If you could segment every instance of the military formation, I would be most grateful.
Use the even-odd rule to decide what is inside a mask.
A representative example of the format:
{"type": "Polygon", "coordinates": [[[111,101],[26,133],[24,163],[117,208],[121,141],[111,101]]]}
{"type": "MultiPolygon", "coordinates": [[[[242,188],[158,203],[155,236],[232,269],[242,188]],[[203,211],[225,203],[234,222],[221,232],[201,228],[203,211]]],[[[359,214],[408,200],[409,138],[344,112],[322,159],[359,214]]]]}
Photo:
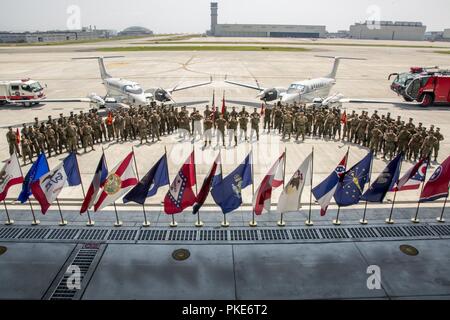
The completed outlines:
{"type": "Polygon", "coordinates": [[[280,135],[283,141],[294,140],[299,143],[304,141],[306,137],[347,142],[361,145],[373,151],[375,155],[380,155],[384,159],[390,159],[400,152],[404,152],[406,159],[413,161],[430,154],[437,160],[440,144],[444,138],[439,128],[425,128],[422,123],[414,124],[412,117],[406,122],[399,116],[394,120],[389,113],[380,116],[376,110],[370,115],[365,111],[358,115],[354,110],[350,115],[338,108],[331,108],[301,105],[283,106],[279,104],[261,110],[254,108],[252,114],[243,107],[239,110],[234,107],[229,110],[225,107],[223,113],[216,108],[205,107],[202,113],[195,108],[190,112],[184,107],[164,106],[119,108],[101,116],[95,108],[86,113],[82,111],[78,114],[71,113],[67,118],[62,113],[57,120],[49,116],[46,121],[40,121],[37,117],[32,125],[23,124],[19,137],[11,127],[6,134],[10,154],[17,152],[23,159],[25,164],[44,151],[49,157],[66,152],[74,152],[94,150],[95,145],[113,141],[117,142],[140,141],[140,144],[160,141],[162,136],[177,133],[180,139],[196,141],[198,137],[204,140],[204,148],[211,146],[214,139],[216,146],[231,147],[236,146],[241,142],[253,142],[259,140],[261,126],[263,131],[280,135]]]}

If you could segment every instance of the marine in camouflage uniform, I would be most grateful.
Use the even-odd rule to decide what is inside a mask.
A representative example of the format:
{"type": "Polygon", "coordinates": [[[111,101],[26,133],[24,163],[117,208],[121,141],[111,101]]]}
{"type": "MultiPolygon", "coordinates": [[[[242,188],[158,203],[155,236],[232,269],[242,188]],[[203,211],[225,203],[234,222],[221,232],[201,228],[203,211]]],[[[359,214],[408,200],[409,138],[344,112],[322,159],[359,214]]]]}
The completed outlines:
{"type": "Polygon", "coordinates": [[[204,115],[206,116],[203,122],[204,132],[205,142],[204,147],[206,147],[209,142],[210,147],[211,146],[212,138],[213,127],[212,114],[207,115],[209,116],[204,115]]]}
{"type": "Polygon", "coordinates": [[[21,142],[21,146],[23,159],[24,164],[26,164],[26,158],[28,157],[30,161],[31,164],[32,162],[32,153],[30,145],[31,145],[29,139],[25,138],[23,138],[21,142]]]}
{"type": "Polygon", "coordinates": [[[292,133],[293,123],[292,115],[288,112],[289,113],[286,113],[283,119],[283,129],[284,127],[282,138],[284,140],[286,135],[288,135],[289,139],[288,137],[289,141],[292,133]]]}
{"type": "Polygon", "coordinates": [[[239,139],[241,142],[243,135],[244,137],[246,142],[247,140],[248,142],[247,131],[249,119],[248,118],[248,113],[246,114],[241,114],[243,115],[239,117],[239,122],[240,134],[239,139]]]}
{"type": "Polygon", "coordinates": [[[271,123],[272,109],[270,108],[265,108],[264,113],[264,126],[263,128],[265,131],[267,126],[267,132],[270,132],[271,127],[271,123]]]}
{"type": "Polygon", "coordinates": [[[47,128],[46,133],[47,145],[48,157],[51,157],[51,152],[54,151],[57,155],[58,153],[56,141],[56,134],[52,127],[49,125],[47,128]]]}
{"type": "Polygon", "coordinates": [[[82,141],[85,154],[87,151],[87,147],[91,147],[92,152],[94,149],[92,137],[93,131],[92,127],[86,122],[85,122],[83,126],[81,131],[82,135],[82,141]]]}
{"type": "Polygon", "coordinates": [[[386,159],[388,156],[390,161],[391,160],[395,153],[397,138],[396,134],[394,133],[392,129],[388,129],[390,130],[384,135],[385,145],[384,150],[383,159],[386,159]]]}
{"type": "Polygon", "coordinates": [[[434,160],[436,163],[438,155],[440,147],[440,142],[444,140],[444,138],[442,134],[440,132],[440,128],[438,127],[434,133],[435,138],[436,136],[436,141],[433,147],[434,153],[434,160]]]}
{"type": "Polygon", "coordinates": [[[6,136],[9,148],[9,154],[12,155],[15,151],[20,157],[20,152],[18,144],[16,138],[16,134],[12,129],[12,127],[9,127],[6,136]]]}
{"type": "Polygon", "coordinates": [[[142,117],[138,120],[138,129],[140,140],[140,144],[144,144],[143,143],[144,138],[147,144],[148,142],[148,134],[147,136],[148,123],[146,119],[142,117]]]}
{"type": "Polygon", "coordinates": [[[377,127],[373,128],[370,133],[371,136],[369,148],[374,154],[374,156],[376,156],[378,151],[379,151],[379,146],[380,142],[383,137],[383,132],[379,129],[378,125],[377,127]]]}
{"type": "Polygon", "coordinates": [[[251,121],[250,119],[251,124],[251,128],[250,141],[254,140],[253,139],[253,134],[256,133],[256,138],[258,142],[259,140],[259,130],[260,118],[260,114],[258,113],[256,107],[251,115],[251,121]]]}
{"type": "Polygon", "coordinates": [[[152,132],[152,139],[153,143],[155,141],[155,137],[158,139],[156,140],[161,142],[159,132],[160,134],[159,122],[160,124],[160,119],[157,113],[155,112],[153,112],[151,118],[150,117],[152,132]]]}
{"type": "Polygon", "coordinates": [[[219,140],[222,139],[222,143],[225,148],[225,128],[227,124],[227,119],[226,121],[223,115],[220,115],[215,121],[217,129],[216,136],[217,145],[219,145],[219,140]]]}
{"type": "Polygon", "coordinates": [[[431,157],[431,154],[433,150],[433,148],[437,141],[437,139],[433,133],[429,133],[429,134],[423,141],[421,148],[421,158],[423,158],[429,156],[431,157]]]}
{"type": "Polygon", "coordinates": [[[417,132],[418,133],[413,134],[408,144],[409,153],[408,158],[410,160],[414,159],[414,161],[416,161],[419,155],[420,149],[421,148],[423,139],[421,133],[417,132]]]}
{"type": "MultiPolygon", "coordinates": [[[[231,142],[233,139],[234,137],[235,147],[236,147],[238,142],[237,137],[237,133],[238,121],[236,118],[236,116],[233,116],[228,123],[228,136],[229,140],[228,144],[231,148],[231,142]]],[[[240,119],[248,119],[244,117],[240,119]]]]}
{"type": "Polygon", "coordinates": [[[301,112],[296,118],[295,122],[296,140],[297,142],[300,135],[302,136],[302,141],[306,140],[305,139],[306,130],[306,126],[308,121],[307,117],[305,116],[303,112],[301,112]]]}

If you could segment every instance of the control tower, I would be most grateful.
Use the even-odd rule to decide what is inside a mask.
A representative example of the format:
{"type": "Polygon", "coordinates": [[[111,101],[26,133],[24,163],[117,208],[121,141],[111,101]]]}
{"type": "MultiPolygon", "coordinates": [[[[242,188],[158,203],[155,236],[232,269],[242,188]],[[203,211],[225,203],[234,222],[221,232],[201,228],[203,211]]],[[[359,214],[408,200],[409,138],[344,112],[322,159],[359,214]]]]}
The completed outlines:
{"type": "Polygon", "coordinates": [[[216,28],[218,20],[218,3],[216,2],[211,2],[211,20],[210,35],[214,36],[216,33],[216,28]]]}

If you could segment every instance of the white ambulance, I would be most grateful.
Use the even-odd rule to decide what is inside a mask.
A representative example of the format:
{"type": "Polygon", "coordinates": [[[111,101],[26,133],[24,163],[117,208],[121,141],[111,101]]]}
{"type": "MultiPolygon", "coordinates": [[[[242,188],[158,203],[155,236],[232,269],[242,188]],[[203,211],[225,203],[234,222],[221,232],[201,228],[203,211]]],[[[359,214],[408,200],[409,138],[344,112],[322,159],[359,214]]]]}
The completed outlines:
{"type": "Polygon", "coordinates": [[[14,103],[14,101],[20,100],[23,106],[31,106],[40,102],[38,101],[46,98],[44,91],[44,89],[39,82],[29,79],[21,79],[23,80],[7,81],[0,81],[0,106],[9,103],[14,103]],[[23,102],[24,99],[27,102],[23,102]]]}

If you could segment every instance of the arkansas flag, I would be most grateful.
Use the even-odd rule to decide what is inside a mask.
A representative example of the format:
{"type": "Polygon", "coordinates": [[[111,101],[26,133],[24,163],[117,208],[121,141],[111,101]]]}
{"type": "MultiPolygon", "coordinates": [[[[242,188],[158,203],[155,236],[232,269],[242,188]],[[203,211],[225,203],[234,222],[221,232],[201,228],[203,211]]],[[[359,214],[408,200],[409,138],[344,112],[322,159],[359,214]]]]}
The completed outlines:
{"type": "Polygon", "coordinates": [[[13,153],[9,159],[8,159],[3,167],[0,172],[0,201],[2,201],[6,198],[9,188],[14,185],[23,183],[24,180],[20,169],[20,165],[16,153],[13,153]]]}
{"type": "Polygon", "coordinates": [[[255,215],[261,215],[263,211],[270,212],[271,202],[272,189],[283,185],[284,173],[285,153],[283,153],[277,160],[266,175],[257,189],[255,195],[253,199],[253,207],[255,215]]]}
{"type": "Polygon", "coordinates": [[[397,185],[390,191],[399,191],[414,190],[419,188],[421,183],[425,180],[426,173],[428,166],[429,162],[429,158],[423,158],[418,162],[411,168],[399,179],[397,185]]]}
{"type": "Polygon", "coordinates": [[[135,172],[133,166],[133,160],[134,154],[132,151],[124,160],[113,168],[110,173],[107,177],[102,189],[99,197],[97,201],[94,206],[94,211],[98,211],[109,205],[114,202],[127,192],[130,188],[138,183],[135,172]]]}
{"type": "Polygon", "coordinates": [[[429,180],[425,185],[421,193],[419,202],[426,202],[433,201],[437,199],[447,197],[448,193],[450,177],[450,155],[435,171],[431,176],[429,180]]]}
{"type": "Polygon", "coordinates": [[[301,197],[303,189],[305,185],[310,185],[311,181],[312,173],[312,164],[313,154],[311,153],[304,161],[293,175],[289,182],[286,185],[279,198],[278,202],[277,211],[280,213],[294,212],[300,210],[301,197]]]}
{"type": "Polygon", "coordinates": [[[32,193],[41,206],[41,211],[44,215],[50,206],[56,199],[63,188],[69,186],[77,186],[81,184],[81,178],[79,174],[78,164],[75,153],[71,153],[68,157],[64,159],[62,163],[52,170],[42,176],[37,180],[31,183],[31,189],[32,193]]]}
{"type": "Polygon", "coordinates": [[[195,168],[194,153],[193,151],[182,167],[173,181],[164,199],[164,210],[166,214],[174,214],[182,212],[186,208],[195,204],[196,202],[196,197],[192,188],[196,183],[195,168]]]}
{"type": "Polygon", "coordinates": [[[108,172],[105,157],[103,153],[101,158],[96,169],[93,179],[81,207],[80,213],[84,213],[90,208],[91,208],[94,203],[99,192],[101,187],[103,187],[104,183],[105,183],[108,176],[108,172]]]}

